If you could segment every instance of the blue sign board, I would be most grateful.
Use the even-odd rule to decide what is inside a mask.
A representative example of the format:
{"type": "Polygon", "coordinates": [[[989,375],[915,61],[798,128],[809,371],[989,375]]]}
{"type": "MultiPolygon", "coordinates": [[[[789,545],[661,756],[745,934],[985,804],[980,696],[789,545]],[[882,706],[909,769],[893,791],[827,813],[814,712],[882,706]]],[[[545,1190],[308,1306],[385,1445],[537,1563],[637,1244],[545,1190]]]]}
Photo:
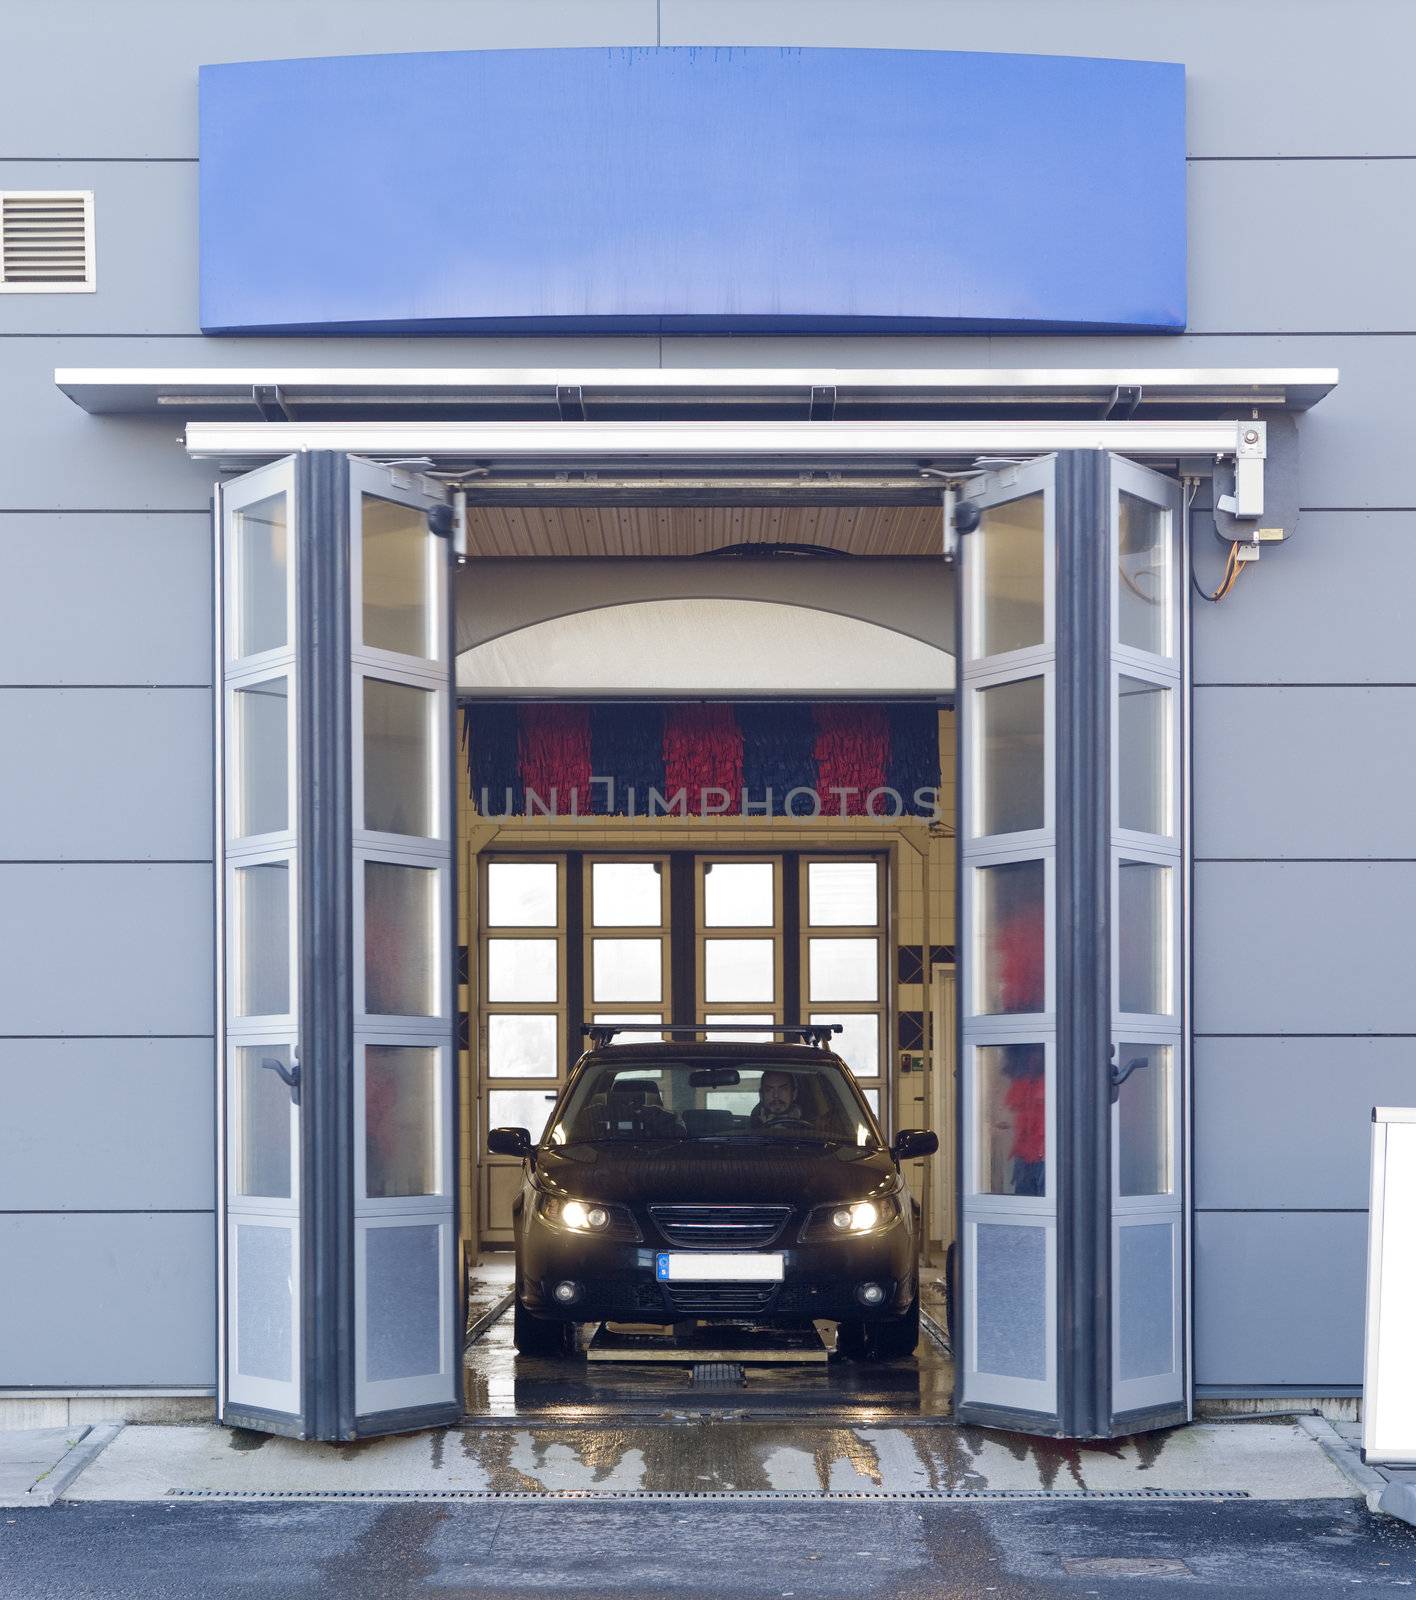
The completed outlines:
{"type": "Polygon", "coordinates": [[[870,333],[1182,331],[1186,313],[1184,74],[1179,64],[1083,58],[893,50],[679,47],[413,53],[241,63],[201,69],[201,324],[208,333],[870,333]]]}

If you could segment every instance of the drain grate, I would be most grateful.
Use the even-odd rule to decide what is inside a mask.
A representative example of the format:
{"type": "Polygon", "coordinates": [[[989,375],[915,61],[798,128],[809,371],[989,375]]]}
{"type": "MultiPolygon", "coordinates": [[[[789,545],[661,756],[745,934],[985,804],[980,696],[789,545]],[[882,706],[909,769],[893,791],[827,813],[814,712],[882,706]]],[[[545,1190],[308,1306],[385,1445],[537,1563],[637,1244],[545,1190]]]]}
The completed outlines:
{"type": "Polygon", "coordinates": [[[1067,1574],[1075,1576],[1120,1577],[1144,1577],[1168,1575],[1194,1575],[1194,1571],[1182,1559],[1167,1557],[1063,1557],[1061,1565],[1067,1574]]]}
{"type": "Polygon", "coordinates": [[[742,1364],[736,1362],[718,1361],[696,1362],[692,1368],[692,1384],[698,1388],[729,1389],[744,1387],[746,1381],[742,1364]]]}
{"type": "Polygon", "coordinates": [[[874,1491],[750,1490],[633,1490],[565,1489],[524,1490],[416,1489],[239,1490],[172,1488],[165,1498],[247,1501],[299,1500],[480,1501],[504,1503],[528,1503],[549,1500],[605,1501],[619,1503],[742,1501],[775,1501],[779,1500],[880,1503],[1078,1501],[1115,1501],[1138,1502],[1169,1501],[1214,1502],[1250,1499],[1248,1491],[1159,1489],[1116,1490],[1062,1489],[986,1489],[874,1491]]]}

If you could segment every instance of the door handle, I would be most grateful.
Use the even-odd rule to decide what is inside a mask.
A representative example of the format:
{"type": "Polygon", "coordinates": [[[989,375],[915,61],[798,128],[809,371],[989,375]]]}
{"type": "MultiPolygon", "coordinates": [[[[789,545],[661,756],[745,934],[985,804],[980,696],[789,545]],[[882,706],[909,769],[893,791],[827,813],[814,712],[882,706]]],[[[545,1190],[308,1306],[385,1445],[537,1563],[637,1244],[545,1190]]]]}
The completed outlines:
{"type": "Polygon", "coordinates": [[[1148,1067],[1152,1064],[1149,1055],[1141,1056],[1131,1059],[1122,1066],[1118,1065],[1115,1059],[1116,1051],[1113,1047],[1111,1063],[1109,1065],[1109,1076],[1111,1088],[1111,1099],[1114,1104],[1119,1098],[1119,1087],[1137,1070],[1148,1067]]]}
{"type": "Polygon", "coordinates": [[[260,1063],[261,1067],[275,1072],[289,1090],[292,1104],[300,1105],[300,1095],[301,1071],[297,1056],[292,1056],[292,1065],[288,1067],[276,1057],[262,1057],[260,1063]]]}

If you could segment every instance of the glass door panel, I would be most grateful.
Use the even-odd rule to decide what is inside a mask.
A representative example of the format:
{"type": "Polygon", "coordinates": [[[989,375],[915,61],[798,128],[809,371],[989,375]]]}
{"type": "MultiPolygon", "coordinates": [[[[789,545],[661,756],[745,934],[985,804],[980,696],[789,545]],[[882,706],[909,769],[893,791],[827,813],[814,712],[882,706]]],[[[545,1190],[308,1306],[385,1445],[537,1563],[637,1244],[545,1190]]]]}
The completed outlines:
{"type": "Polygon", "coordinates": [[[1186,1038],[1182,981],[1184,849],[1180,823],[1181,722],[1184,707],[1183,608],[1185,560],[1178,489],[1172,481],[1126,461],[1112,460],[1110,520],[1113,616],[1109,647],[1112,694],[1112,812],[1109,843],[1113,881],[1112,950],[1111,1171],[1112,1425],[1122,1431],[1138,1416],[1179,1420],[1189,1413],[1185,1344],[1186,1255],[1182,1100],[1186,1038]]]}
{"type": "Polygon", "coordinates": [[[453,853],[448,764],[452,743],[446,542],[430,532],[427,513],[436,500],[411,476],[356,460],[350,462],[348,487],[351,741],[350,769],[356,947],[363,944],[355,985],[354,1401],[364,1431],[384,1431],[389,1414],[460,1408],[460,1296],[455,1294],[452,873],[453,853]]]}
{"type": "Polygon", "coordinates": [[[966,652],[961,685],[963,950],[963,1165],[961,1418],[1078,1438],[1166,1425],[1186,1416],[1184,1321],[1183,1001],[1184,860],[1182,835],[1183,595],[1178,485],[1126,461],[1079,451],[990,474],[965,490],[982,512],[977,529],[962,541],[966,652]],[[1098,1377],[1109,1337],[1111,1358],[1105,1382],[1098,1377]]]}
{"type": "Polygon", "coordinates": [[[478,1152],[479,1214],[482,1242],[511,1243],[511,1213],[520,1163],[488,1153],[485,1139],[491,1127],[526,1127],[533,1139],[540,1138],[556,1094],[581,1043],[568,1037],[569,957],[567,951],[567,865],[564,857],[483,856],[478,863],[478,957],[475,969],[479,1048],[476,1053],[479,1084],[478,1152]]]}
{"type": "Polygon", "coordinates": [[[300,1435],[307,1428],[302,1366],[303,1272],[308,1244],[302,1226],[302,1114],[298,1090],[299,842],[297,826],[292,687],[295,681],[295,462],[283,461],[224,484],[218,494],[216,571],[221,577],[217,736],[224,770],[217,878],[221,908],[219,1024],[223,1039],[219,1115],[222,1125],[219,1412],[223,1419],[300,1435]]]}
{"type": "Polygon", "coordinates": [[[838,1024],[843,1031],[833,1038],[831,1047],[845,1060],[878,1116],[882,1108],[883,1066],[888,1060],[886,1037],[889,1002],[886,872],[883,858],[864,859],[836,856],[803,859],[799,871],[801,890],[800,900],[802,996],[806,1022],[838,1024]]]}
{"type": "MultiPolygon", "coordinates": [[[[719,1023],[727,1027],[780,1023],[785,1018],[781,857],[756,858],[699,857],[694,864],[696,886],[695,941],[696,987],[699,1023],[719,1023]]],[[[739,1033],[726,1033],[715,1037],[744,1039],[750,1036],[739,1033]]]]}

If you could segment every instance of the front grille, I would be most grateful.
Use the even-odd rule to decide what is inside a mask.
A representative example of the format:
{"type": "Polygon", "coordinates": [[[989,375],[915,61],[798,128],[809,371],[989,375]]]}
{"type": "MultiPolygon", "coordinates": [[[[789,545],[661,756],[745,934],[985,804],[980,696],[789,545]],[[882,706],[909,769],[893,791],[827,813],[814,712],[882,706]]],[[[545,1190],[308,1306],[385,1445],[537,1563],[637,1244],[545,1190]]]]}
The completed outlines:
{"type": "Polygon", "coordinates": [[[765,1248],[776,1240],[791,1215],[791,1207],[782,1205],[691,1205],[661,1204],[648,1207],[655,1225],[668,1242],[683,1249],[724,1250],[748,1250],[765,1248]]]}
{"type": "Polygon", "coordinates": [[[690,1315],[730,1315],[751,1316],[766,1312],[778,1290],[777,1284],[685,1284],[667,1286],[670,1307],[674,1312],[690,1315]]]}

